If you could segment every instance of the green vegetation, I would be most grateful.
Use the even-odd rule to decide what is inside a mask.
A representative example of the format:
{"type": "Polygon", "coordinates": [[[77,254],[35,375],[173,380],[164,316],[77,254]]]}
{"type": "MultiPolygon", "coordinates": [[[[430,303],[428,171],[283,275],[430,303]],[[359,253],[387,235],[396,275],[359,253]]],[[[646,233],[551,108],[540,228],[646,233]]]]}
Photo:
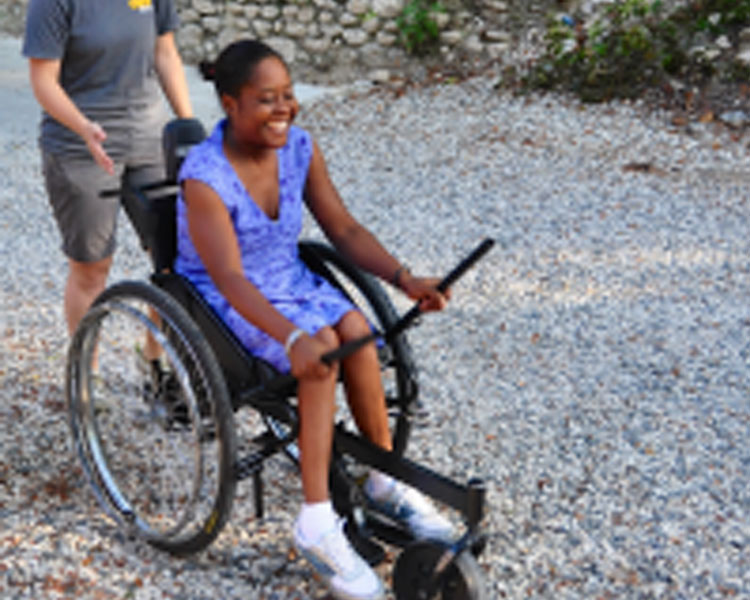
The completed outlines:
{"type": "Polygon", "coordinates": [[[622,0],[608,6],[599,17],[584,24],[573,17],[550,19],[545,37],[546,47],[542,59],[525,75],[523,83],[529,88],[560,89],[576,92],[584,101],[601,101],[613,98],[631,98],[639,96],[647,88],[667,83],[673,76],[697,85],[715,76],[736,80],[747,75],[747,69],[730,62],[722,73],[716,73],[715,61],[707,60],[705,53],[695,49],[702,45],[707,47],[721,34],[731,40],[744,27],[750,26],[750,0],[696,0],[669,14],[665,13],[663,2],[659,0],[622,0]]]}
{"type": "Polygon", "coordinates": [[[416,54],[425,54],[436,47],[439,34],[439,27],[435,18],[436,14],[444,13],[445,9],[439,1],[423,0],[409,0],[404,7],[396,21],[399,32],[400,41],[409,53],[416,54]]]}

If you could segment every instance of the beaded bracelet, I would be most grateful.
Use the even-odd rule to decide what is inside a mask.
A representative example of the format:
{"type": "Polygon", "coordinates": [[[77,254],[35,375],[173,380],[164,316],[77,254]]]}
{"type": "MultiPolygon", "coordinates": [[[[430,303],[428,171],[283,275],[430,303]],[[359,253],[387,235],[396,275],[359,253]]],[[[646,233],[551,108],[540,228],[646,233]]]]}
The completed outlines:
{"type": "Polygon", "coordinates": [[[400,282],[400,277],[403,272],[409,272],[409,268],[401,264],[396,270],[393,275],[391,279],[391,283],[395,288],[401,289],[400,282]]]}

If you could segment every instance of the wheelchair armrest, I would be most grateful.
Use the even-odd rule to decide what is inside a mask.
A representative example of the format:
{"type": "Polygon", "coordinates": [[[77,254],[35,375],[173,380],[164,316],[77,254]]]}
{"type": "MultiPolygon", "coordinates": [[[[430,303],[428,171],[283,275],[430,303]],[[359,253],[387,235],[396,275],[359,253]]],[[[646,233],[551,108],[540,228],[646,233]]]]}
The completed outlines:
{"type": "Polygon", "coordinates": [[[122,203],[126,213],[138,235],[142,247],[150,251],[155,271],[159,272],[171,269],[176,253],[176,186],[163,183],[159,186],[151,185],[141,188],[125,187],[122,191],[122,203]]]}

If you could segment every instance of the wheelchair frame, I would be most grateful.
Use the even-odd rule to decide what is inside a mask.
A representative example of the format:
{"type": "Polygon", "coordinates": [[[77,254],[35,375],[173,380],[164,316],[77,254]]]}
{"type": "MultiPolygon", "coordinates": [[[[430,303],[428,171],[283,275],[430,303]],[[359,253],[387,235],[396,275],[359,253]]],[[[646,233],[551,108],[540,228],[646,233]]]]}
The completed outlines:
{"type": "MultiPolygon", "coordinates": [[[[117,191],[142,243],[150,251],[154,267],[149,284],[124,282],[107,288],[82,321],[69,349],[66,392],[74,443],[99,501],[127,532],[173,554],[187,554],[201,550],[216,538],[229,515],[236,482],[249,478],[253,481],[256,518],[264,515],[263,467],[270,457],[294,447],[298,426],[293,402],[296,381],[289,375],[279,375],[271,366],[251,356],[188,280],[170,269],[176,253],[175,186],[177,167],[188,146],[202,139],[202,127],[193,120],[175,120],[166,128],[164,137],[169,179],[142,188],[117,191]],[[91,371],[99,356],[98,345],[106,333],[102,325],[111,313],[121,312],[155,337],[175,366],[173,373],[187,408],[187,431],[199,447],[207,439],[220,446],[217,493],[206,518],[188,544],[178,540],[185,523],[180,521],[164,534],[152,535],[151,526],[144,524],[129,500],[120,496],[108,463],[113,460],[101,438],[95,395],[96,377],[91,371]],[[236,457],[232,414],[245,407],[257,411],[267,427],[254,441],[255,450],[243,456],[236,457]],[[131,297],[144,301],[149,310],[132,308],[127,301],[131,297]],[[199,391],[192,389],[195,381],[205,381],[199,391]],[[206,426],[204,413],[209,413],[212,425],[206,426]]],[[[318,242],[306,241],[299,244],[300,255],[309,267],[346,292],[340,281],[342,272],[373,307],[383,330],[328,354],[323,360],[336,361],[379,337],[385,342],[379,351],[383,363],[395,373],[396,398],[389,398],[388,407],[395,418],[393,451],[385,451],[340,423],[335,424],[330,476],[332,499],[337,512],[347,518],[347,532],[355,547],[372,565],[382,561],[385,552],[376,540],[404,548],[394,568],[394,587],[397,598],[450,598],[477,600],[484,598],[481,576],[475,561],[486,543],[481,531],[486,489],[479,478],[460,484],[404,457],[413,418],[419,412],[418,389],[413,361],[403,331],[413,324],[420,312],[416,305],[400,319],[381,287],[371,276],[358,270],[332,248],[318,242]],[[461,513],[467,530],[452,544],[429,541],[417,542],[405,529],[364,508],[361,491],[348,470],[349,462],[378,469],[411,485],[433,499],[461,513]]],[[[439,284],[444,291],[490,249],[493,241],[485,240],[439,284]]],[[[173,415],[159,421],[164,432],[175,426],[173,415]]],[[[180,519],[192,518],[193,506],[180,519]]]]}

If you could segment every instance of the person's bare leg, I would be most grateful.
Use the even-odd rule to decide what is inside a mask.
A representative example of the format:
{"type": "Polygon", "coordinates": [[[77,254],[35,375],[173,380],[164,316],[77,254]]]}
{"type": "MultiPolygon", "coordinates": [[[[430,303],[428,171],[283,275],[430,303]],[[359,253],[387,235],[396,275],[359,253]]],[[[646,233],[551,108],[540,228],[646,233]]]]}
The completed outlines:
{"type": "Polygon", "coordinates": [[[64,310],[69,332],[72,336],[79,323],[95,299],[105,288],[112,261],[112,256],[99,261],[83,263],[69,258],[69,269],[64,294],[64,310]]]}
{"type": "MultiPolygon", "coordinates": [[[[392,449],[392,443],[377,351],[375,344],[368,344],[341,362],[349,405],[357,426],[367,439],[387,450],[392,449]]],[[[342,344],[362,337],[370,333],[370,328],[365,318],[359,312],[350,312],[345,315],[337,325],[336,329],[342,344]]]]}
{"type": "MultiPolygon", "coordinates": [[[[387,411],[376,348],[374,344],[368,344],[343,362],[342,367],[351,411],[360,430],[371,441],[387,450],[392,450],[387,411]]],[[[405,482],[396,481],[391,475],[372,468],[364,485],[365,495],[388,514],[392,506],[399,507],[391,516],[397,520],[402,520],[418,539],[439,539],[452,540],[454,536],[452,525],[446,518],[438,513],[430,500],[423,494],[405,482]]],[[[363,316],[357,313],[348,313],[337,325],[336,330],[343,344],[350,340],[359,338],[369,333],[369,328],[363,316]]]]}
{"type": "MultiPolygon", "coordinates": [[[[300,429],[298,441],[300,452],[300,465],[304,498],[307,504],[329,500],[329,488],[328,484],[335,408],[335,391],[338,369],[333,368],[326,377],[321,379],[303,378],[298,381],[298,412],[300,420],[300,429]]],[[[330,329],[323,329],[317,335],[335,342],[335,333],[330,329]]]]}
{"type": "MultiPolygon", "coordinates": [[[[158,360],[162,353],[162,347],[156,340],[149,330],[146,332],[143,355],[146,360],[153,361],[158,360]]],[[[152,308],[154,307],[149,307],[148,311],[149,319],[159,327],[161,326],[161,320],[157,311],[152,308]]],[[[148,249],[149,258],[152,259],[153,255],[151,249],[148,249]]]]}
{"type": "MultiPolygon", "coordinates": [[[[149,330],[146,334],[143,354],[146,359],[151,361],[158,360],[162,353],[162,347],[156,340],[149,330]]],[[[148,314],[150,320],[154,322],[157,326],[161,326],[161,320],[158,313],[151,307],[149,307],[148,314]]]]}

